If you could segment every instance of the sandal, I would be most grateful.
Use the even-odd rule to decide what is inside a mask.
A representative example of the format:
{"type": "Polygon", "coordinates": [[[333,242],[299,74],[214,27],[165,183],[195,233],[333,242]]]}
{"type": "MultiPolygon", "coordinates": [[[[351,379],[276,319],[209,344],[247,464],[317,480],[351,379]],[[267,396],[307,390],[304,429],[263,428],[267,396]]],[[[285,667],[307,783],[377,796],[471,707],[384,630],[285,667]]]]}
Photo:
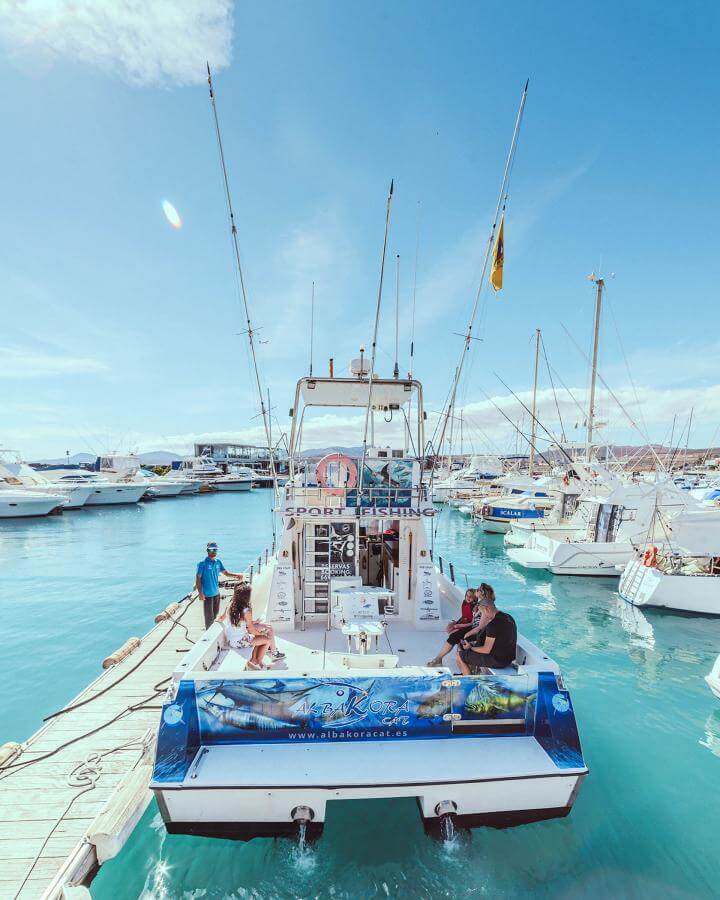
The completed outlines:
{"type": "Polygon", "coordinates": [[[261,664],[256,663],[252,660],[248,660],[246,664],[246,669],[254,671],[261,671],[267,668],[267,667],[261,664]]]}

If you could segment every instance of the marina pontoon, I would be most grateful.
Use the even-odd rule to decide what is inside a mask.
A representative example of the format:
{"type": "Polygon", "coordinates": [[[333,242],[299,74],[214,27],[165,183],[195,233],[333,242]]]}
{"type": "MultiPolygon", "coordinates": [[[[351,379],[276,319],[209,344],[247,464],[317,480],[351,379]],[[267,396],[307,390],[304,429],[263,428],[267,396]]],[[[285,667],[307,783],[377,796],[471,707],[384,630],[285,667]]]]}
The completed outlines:
{"type": "Polygon", "coordinates": [[[456,676],[450,667],[428,667],[443,641],[446,621],[457,617],[464,591],[435,567],[425,527],[434,515],[433,503],[421,481],[424,413],[421,385],[415,380],[369,378],[354,366],[352,378],[303,378],[297,384],[290,440],[290,478],[282,493],[277,551],[252,584],[253,615],[272,625],[286,658],[261,672],[246,667],[249,651],[230,648],[222,623],[214,623],[178,664],[161,715],[152,785],[167,828],[172,833],[243,838],[322,831],[329,803],[366,798],[416,798],[425,827],[431,832],[450,820],[460,827],[487,825],[502,827],[568,815],[586,773],[572,703],[556,663],[524,636],[519,636],[513,664],[471,676],[456,676]],[[301,470],[302,433],[313,413],[323,416],[337,408],[347,418],[368,416],[375,439],[358,460],[333,452],[301,470]],[[389,446],[376,438],[385,429],[389,446]]]}

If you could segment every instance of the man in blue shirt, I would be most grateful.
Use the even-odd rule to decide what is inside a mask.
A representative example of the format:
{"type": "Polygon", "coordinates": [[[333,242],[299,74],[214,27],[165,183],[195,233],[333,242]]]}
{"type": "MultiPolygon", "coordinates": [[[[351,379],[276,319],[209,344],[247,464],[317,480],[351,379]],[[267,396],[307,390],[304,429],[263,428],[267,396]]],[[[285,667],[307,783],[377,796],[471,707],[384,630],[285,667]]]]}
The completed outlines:
{"type": "Polygon", "coordinates": [[[219,574],[224,573],[231,577],[242,579],[244,575],[227,571],[221,560],[217,557],[218,547],[215,542],[208,542],[207,547],[207,556],[197,566],[195,585],[200,599],[203,603],[205,627],[209,628],[213,623],[219,612],[220,597],[219,592],[219,574]]]}

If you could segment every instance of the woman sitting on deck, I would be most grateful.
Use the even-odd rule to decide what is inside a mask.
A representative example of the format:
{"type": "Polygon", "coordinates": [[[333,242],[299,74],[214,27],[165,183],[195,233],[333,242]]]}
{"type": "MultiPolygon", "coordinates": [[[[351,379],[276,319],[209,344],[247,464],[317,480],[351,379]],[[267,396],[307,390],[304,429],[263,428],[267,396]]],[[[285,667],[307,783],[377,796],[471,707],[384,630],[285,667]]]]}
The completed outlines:
{"type": "Polygon", "coordinates": [[[482,583],[478,589],[477,610],[480,616],[476,616],[478,623],[466,632],[458,650],[458,663],[462,675],[478,674],[482,668],[505,668],[514,661],[517,650],[517,629],[515,621],[511,615],[496,609],[494,589],[488,584],[482,583]]]}
{"type": "Polygon", "coordinates": [[[248,669],[258,670],[266,668],[262,661],[266,651],[274,661],[284,658],[284,654],[277,649],[272,626],[253,620],[251,602],[251,584],[244,583],[236,587],[231,601],[227,608],[215,621],[223,623],[226,637],[231,648],[238,649],[252,647],[252,653],[247,665],[248,669]]]}
{"type": "Polygon", "coordinates": [[[441,666],[444,658],[453,648],[457,646],[469,630],[477,623],[474,618],[477,607],[476,589],[467,588],[461,609],[461,616],[456,620],[450,622],[447,627],[448,636],[437,656],[427,662],[427,666],[433,668],[441,666]]]}

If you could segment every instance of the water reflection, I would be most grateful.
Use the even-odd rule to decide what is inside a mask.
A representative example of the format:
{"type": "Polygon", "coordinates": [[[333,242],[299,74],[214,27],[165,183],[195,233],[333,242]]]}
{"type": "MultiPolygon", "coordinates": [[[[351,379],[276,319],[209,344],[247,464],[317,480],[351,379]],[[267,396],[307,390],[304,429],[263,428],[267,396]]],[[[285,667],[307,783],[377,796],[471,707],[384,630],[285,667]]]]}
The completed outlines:
{"type": "Polygon", "coordinates": [[[705,732],[705,737],[699,740],[699,744],[707,749],[716,756],[720,758],[720,711],[714,711],[707,719],[704,726],[705,732]]]}

